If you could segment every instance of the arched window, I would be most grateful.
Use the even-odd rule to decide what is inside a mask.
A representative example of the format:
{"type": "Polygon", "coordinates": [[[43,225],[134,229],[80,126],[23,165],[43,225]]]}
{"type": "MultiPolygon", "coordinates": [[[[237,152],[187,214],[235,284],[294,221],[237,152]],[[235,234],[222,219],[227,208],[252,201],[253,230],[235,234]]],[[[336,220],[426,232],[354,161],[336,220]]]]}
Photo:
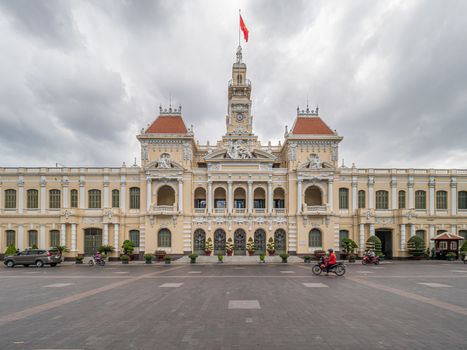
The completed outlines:
{"type": "Polygon", "coordinates": [[[16,190],[12,189],[8,189],[6,190],[5,191],[5,209],[15,209],[16,207],[16,190]]]}
{"type": "Polygon", "coordinates": [[[415,209],[426,209],[426,192],[422,190],[419,190],[415,192],[415,209]]]}
{"type": "Polygon", "coordinates": [[[16,244],[16,235],[14,230],[6,230],[5,234],[6,236],[6,245],[9,246],[15,246],[16,244]]]}
{"type": "Polygon", "coordinates": [[[28,190],[27,191],[27,208],[30,209],[38,209],[38,190],[34,189],[30,189],[28,190]]]}
{"type": "Polygon", "coordinates": [[[349,238],[349,231],[347,230],[340,230],[339,233],[339,246],[342,246],[342,240],[345,238],[349,238]]]}
{"type": "Polygon", "coordinates": [[[348,209],[349,207],[349,190],[346,188],[339,188],[339,209],[348,209]]]}
{"type": "Polygon", "coordinates": [[[130,230],[129,233],[129,240],[133,243],[136,248],[139,248],[140,246],[140,231],[138,230],[130,230]]]}
{"type": "Polygon", "coordinates": [[[447,209],[447,192],[445,191],[437,191],[436,194],[436,209],[445,210],[447,209]]]}
{"type": "Polygon", "coordinates": [[[402,190],[398,192],[398,204],[399,209],[405,209],[406,207],[406,192],[402,190]]]}
{"type": "Polygon", "coordinates": [[[161,229],[158,233],[158,247],[163,248],[170,248],[171,246],[171,232],[167,229],[161,229]]]}
{"type": "Polygon", "coordinates": [[[77,208],[78,206],[78,191],[76,189],[72,189],[70,193],[70,207],[73,208],[77,208]]]}
{"type": "Polygon", "coordinates": [[[274,190],[273,198],[274,202],[274,208],[279,209],[284,209],[285,207],[285,194],[283,189],[281,188],[277,188],[275,189],[274,190]]]}
{"type": "Polygon", "coordinates": [[[305,191],[305,204],[308,206],[318,206],[322,205],[322,194],[320,189],[316,186],[309,186],[305,191]]]}
{"type": "Polygon", "coordinates": [[[388,209],[388,191],[380,190],[381,191],[376,191],[376,209],[388,209]]]}
{"type": "Polygon", "coordinates": [[[415,235],[423,239],[424,241],[425,239],[425,230],[417,230],[415,233],[415,235]]]}
{"type": "Polygon", "coordinates": [[[322,247],[322,238],[321,231],[317,229],[312,229],[309,233],[309,247],[315,248],[322,247]]]}
{"type": "Polygon", "coordinates": [[[277,229],[274,234],[274,238],[275,250],[277,254],[281,254],[286,252],[286,232],[282,229],[277,229]]]}
{"type": "Polygon", "coordinates": [[[234,208],[239,209],[245,209],[246,207],[246,197],[245,190],[241,187],[239,187],[235,189],[234,194],[234,208]]]}
{"type": "Polygon", "coordinates": [[[366,206],[366,194],[364,190],[359,190],[358,193],[358,208],[361,209],[365,208],[366,206]]]}
{"type": "Polygon", "coordinates": [[[120,193],[118,189],[113,189],[112,192],[112,208],[119,208],[120,204],[120,193]]]}
{"type": "Polygon", "coordinates": [[[28,239],[29,247],[36,249],[38,248],[38,232],[35,230],[29,230],[28,233],[28,239]]]}
{"type": "Polygon", "coordinates": [[[53,189],[49,191],[49,208],[52,209],[59,209],[60,207],[60,190],[56,189],[53,189]]]}
{"type": "Polygon", "coordinates": [[[217,208],[226,208],[226,193],[225,189],[221,187],[217,187],[214,192],[214,207],[217,208]]]}
{"type": "Polygon", "coordinates": [[[158,189],[157,196],[157,205],[160,206],[173,206],[175,203],[175,192],[173,188],[167,185],[164,185],[158,189]]]}
{"type": "Polygon", "coordinates": [[[51,230],[50,233],[50,246],[52,247],[56,247],[60,245],[60,231],[56,230],[51,230]]]}
{"type": "Polygon", "coordinates": [[[88,207],[91,209],[97,209],[101,208],[101,191],[96,189],[93,189],[88,191],[88,207]]]}
{"type": "Polygon", "coordinates": [[[130,187],[130,209],[140,209],[140,188],[136,187],[132,187],[131,189],[130,187]]]}
{"type": "Polygon", "coordinates": [[[194,233],[194,246],[193,253],[200,255],[204,253],[205,248],[206,236],[205,231],[201,229],[197,229],[194,233]]]}
{"type": "Polygon", "coordinates": [[[265,208],[265,192],[263,188],[259,187],[254,190],[254,208],[256,209],[260,209],[265,208]]]}
{"type": "Polygon", "coordinates": [[[467,209],[467,192],[465,191],[462,191],[458,192],[458,209],[467,209]]]}
{"type": "Polygon", "coordinates": [[[197,187],[194,193],[194,207],[196,208],[200,208],[205,209],[206,207],[206,191],[204,188],[200,187],[197,187]]]}

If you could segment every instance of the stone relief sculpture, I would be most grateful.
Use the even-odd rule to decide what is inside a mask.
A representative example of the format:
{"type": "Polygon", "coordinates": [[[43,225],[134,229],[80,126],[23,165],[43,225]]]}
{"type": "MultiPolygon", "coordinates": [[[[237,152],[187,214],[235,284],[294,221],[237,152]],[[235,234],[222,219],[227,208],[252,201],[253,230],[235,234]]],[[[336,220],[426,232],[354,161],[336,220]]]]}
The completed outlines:
{"type": "Polygon", "coordinates": [[[310,154],[309,157],[309,163],[308,168],[313,169],[317,169],[321,168],[321,162],[318,155],[316,154],[310,154]]]}
{"type": "Polygon", "coordinates": [[[249,159],[253,158],[253,157],[251,152],[242,140],[237,140],[232,143],[230,147],[227,151],[227,156],[232,159],[249,159]]]}
{"type": "Polygon", "coordinates": [[[158,161],[158,168],[167,169],[171,168],[171,164],[170,155],[166,153],[163,153],[158,161]]]}

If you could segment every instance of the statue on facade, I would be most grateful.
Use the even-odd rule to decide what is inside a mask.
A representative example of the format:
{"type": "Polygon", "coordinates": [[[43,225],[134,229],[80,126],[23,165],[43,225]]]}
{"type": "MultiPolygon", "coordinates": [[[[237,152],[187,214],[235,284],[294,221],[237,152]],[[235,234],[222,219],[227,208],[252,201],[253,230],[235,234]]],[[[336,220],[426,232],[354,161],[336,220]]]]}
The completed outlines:
{"type": "Polygon", "coordinates": [[[232,159],[250,159],[253,157],[251,152],[242,140],[237,140],[232,143],[230,147],[227,151],[227,156],[232,159]]]}
{"type": "Polygon", "coordinates": [[[318,155],[316,154],[310,154],[309,159],[309,163],[308,168],[313,169],[318,169],[321,167],[321,163],[318,155]]]}
{"type": "Polygon", "coordinates": [[[158,168],[168,169],[172,167],[171,166],[170,155],[166,153],[163,153],[158,161],[158,168]]]}

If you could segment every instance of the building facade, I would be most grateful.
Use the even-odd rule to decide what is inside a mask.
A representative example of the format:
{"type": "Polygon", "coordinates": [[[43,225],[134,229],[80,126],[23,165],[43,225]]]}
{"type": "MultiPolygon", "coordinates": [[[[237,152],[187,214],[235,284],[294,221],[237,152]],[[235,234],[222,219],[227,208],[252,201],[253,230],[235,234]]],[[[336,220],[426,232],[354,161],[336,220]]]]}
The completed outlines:
{"type": "Polygon", "coordinates": [[[110,168],[57,167],[53,168],[0,168],[0,248],[3,252],[9,244],[21,249],[34,246],[41,248],[65,244],[70,250],[69,255],[92,254],[101,245],[113,245],[118,253],[124,239],[131,239],[142,253],[163,249],[170,254],[202,253],[207,238],[212,238],[215,253],[224,253],[227,239],[232,238],[235,254],[244,256],[250,236],[256,244],[258,254],[264,253],[268,239],[274,238],[277,253],[308,254],[318,249],[338,248],[343,237],[352,238],[362,251],[369,236],[376,235],[382,240],[384,253],[389,257],[407,257],[407,241],[411,236],[420,235],[427,242],[438,233],[446,231],[467,237],[467,170],[447,169],[365,169],[338,165],[338,146],[343,137],[328,127],[320,117],[318,108],[298,110],[293,125],[278,145],[262,144],[254,133],[251,111],[251,86],[239,46],[228,87],[228,112],[226,118],[226,132],[215,145],[200,145],[196,140],[192,129],[187,128],[180,108],[160,109],[160,114],[151,125],[137,136],[141,146],[141,166],[110,168]]]}

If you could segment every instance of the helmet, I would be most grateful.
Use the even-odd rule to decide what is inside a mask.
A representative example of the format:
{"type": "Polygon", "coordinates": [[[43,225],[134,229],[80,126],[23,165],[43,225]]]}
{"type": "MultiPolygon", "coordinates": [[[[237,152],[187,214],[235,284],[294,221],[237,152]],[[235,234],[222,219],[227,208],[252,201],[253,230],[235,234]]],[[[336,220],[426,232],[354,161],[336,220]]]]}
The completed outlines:
{"type": "Polygon", "coordinates": [[[331,247],[329,250],[328,248],[328,252],[332,253],[334,251],[331,247]]]}

